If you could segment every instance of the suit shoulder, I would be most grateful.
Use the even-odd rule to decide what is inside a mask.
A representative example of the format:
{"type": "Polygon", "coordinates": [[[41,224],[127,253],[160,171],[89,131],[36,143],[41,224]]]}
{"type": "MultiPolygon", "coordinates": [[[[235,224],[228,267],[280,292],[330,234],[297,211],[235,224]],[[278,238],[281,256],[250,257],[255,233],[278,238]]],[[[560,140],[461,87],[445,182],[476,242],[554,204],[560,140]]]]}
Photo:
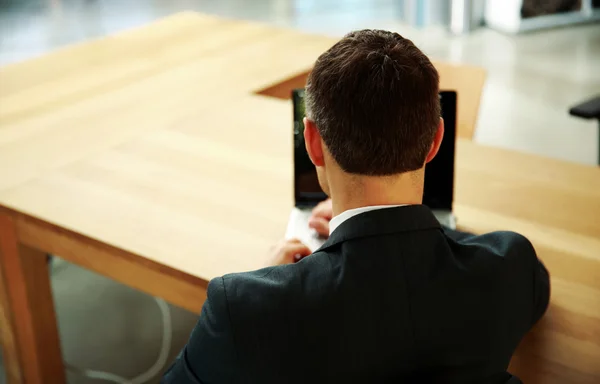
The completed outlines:
{"type": "Polygon", "coordinates": [[[454,232],[450,231],[447,234],[448,238],[455,241],[457,244],[467,246],[475,246],[484,248],[489,251],[500,256],[508,256],[515,253],[535,255],[535,250],[531,242],[524,236],[515,232],[509,231],[497,231],[488,233],[481,235],[467,235],[461,234],[458,236],[454,236],[454,232]]]}
{"type": "Polygon", "coordinates": [[[264,268],[259,270],[248,272],[229,274],[223,277],[225,293],[229,304],[233,306],[250,307],[266,310],[270,307],[277,307],[281,302],[286,301],[293,297],[306,296],[314,282],[321,279],[326,280],[330,266],[327,254],[319,252],[305,258],[299,263],[264,268]]]}
{"type": "Polygon", "coordinates": [[[478,237],[484,238],[488,238],[495,239],[501,244],[505,244],[510,247],[525,248],[531,248],[533,247],[530,241],[524,236],[518,233],[511,231],[495,231],[478,237]]]}

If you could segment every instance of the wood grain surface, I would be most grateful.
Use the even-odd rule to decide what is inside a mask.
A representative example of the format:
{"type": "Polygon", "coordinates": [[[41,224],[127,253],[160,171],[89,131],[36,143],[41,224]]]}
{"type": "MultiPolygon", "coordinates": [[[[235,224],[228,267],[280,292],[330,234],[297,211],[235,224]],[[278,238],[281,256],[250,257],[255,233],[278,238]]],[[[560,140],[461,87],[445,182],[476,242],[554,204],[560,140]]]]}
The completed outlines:
{"type": "MultiPolygon", "coordinates": [[[[258,24],[185,13],[119,35],[63,49],[40,58],[0,69],[0,201],[1,211],[14,220],[18,242],[32,248],[55,252],[68,260],[186,308],[199,312],[209,278],[232,272],[264,267],[268,248],[283,235],[292,201],[291,102],[257,93],[307,73],[317,56],[337,40],[258,24]]],[[[460,228],[478,233],[498,229],[514,230],[528,236],[551,272],[553,288],[550,311],[522,344],[510,368],[529,383],[590,383],[600,381],[600,242],[600,169],[526,154],[481,146],[461,137],[457,145],[456,211],[460,228]]],[[[482,69],[438,63],[443,88],[459,90],[459,136],[472,136],[485,74],[482,69]]]]}

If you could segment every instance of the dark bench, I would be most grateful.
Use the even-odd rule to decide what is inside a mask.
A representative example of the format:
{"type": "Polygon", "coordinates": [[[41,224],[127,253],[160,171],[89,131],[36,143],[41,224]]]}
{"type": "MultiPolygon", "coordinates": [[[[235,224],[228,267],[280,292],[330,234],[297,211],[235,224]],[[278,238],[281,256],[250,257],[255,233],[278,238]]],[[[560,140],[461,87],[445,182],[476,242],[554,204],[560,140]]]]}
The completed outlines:
{"type": "Polygon", "coordinates": [[[598,145],[599,143],[598,152],[598,163],[600,166],[600,95],[595,97],[580,104],[574,106],[568,111],[571,115],[587,119],[594,119],[598,120],[599,126],[599,130],[598,145]]]}

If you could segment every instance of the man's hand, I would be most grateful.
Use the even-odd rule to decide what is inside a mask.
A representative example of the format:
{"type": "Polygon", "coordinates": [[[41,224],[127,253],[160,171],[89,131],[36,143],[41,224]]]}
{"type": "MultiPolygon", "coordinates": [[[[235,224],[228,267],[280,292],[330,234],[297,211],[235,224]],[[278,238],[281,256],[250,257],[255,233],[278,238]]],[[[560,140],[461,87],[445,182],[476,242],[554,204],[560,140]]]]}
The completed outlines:
{"type": "Polygon", "coordinates": [[[332,202],[330,198],[318,204],[313,210],[310,218],[308,223],[310,228],[316,230],[318,234],[324,237],[329,237],[329,223],[333,216],[332,202]]]}
{"type": "Polygon", "coordinates": [[[301,240],[294,239],[290,240],[283,240],[273,247],[272,250],[271,265],[277,265],[290,264],[299,261],[303,258],[312,254],[311,250],[305,245],[299,241],[301,240]]]}

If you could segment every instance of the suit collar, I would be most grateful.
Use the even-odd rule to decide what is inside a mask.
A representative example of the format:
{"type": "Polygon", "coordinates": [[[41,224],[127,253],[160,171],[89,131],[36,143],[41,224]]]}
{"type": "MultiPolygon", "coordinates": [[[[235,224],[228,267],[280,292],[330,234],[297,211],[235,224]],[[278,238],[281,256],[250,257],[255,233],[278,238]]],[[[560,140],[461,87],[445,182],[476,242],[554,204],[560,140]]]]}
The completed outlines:
{"type": "Polygon", "coordinates": [[[411,231],[415,231],[429,229],[440,229],[441,227],[439,223],[429,208],[423,205],[408,205],[397,207],[373,210],[361,213],[348,219],[340,224],[331,234],[328,239],[318,251],[324,250],[345,241],[357,238],[411,231]]]}
{"type": "Polygon", "coordinates": [[[347,210],[332,218],[329,223],[330,229],[330,236],[333,232],[338,227],[345,221],[356,215],[370,211],[375,210],[381,209],[385,209],[407,205],[403,204],[401,205],[386,205],[368,206],[347,210]]]}

